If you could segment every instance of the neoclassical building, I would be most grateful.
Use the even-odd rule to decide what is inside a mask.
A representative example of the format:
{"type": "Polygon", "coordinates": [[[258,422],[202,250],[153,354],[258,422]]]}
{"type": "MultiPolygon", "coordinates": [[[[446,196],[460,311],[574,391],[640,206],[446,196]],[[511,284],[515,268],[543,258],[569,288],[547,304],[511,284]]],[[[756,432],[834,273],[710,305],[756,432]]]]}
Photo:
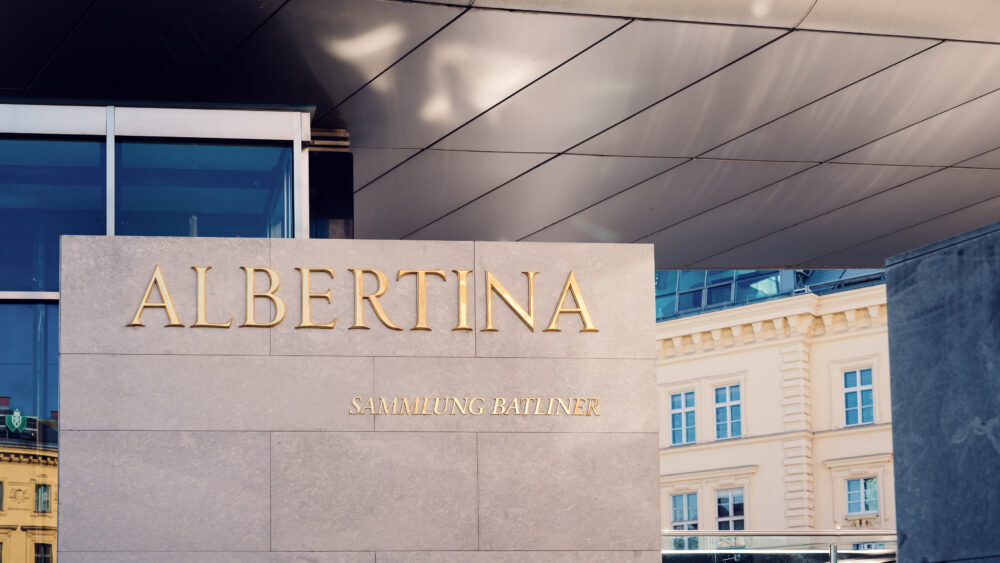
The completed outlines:
{"type": "Polygon", "coordinates": [[[886,301],[884,284],[820,295],[807,293],[660,322],[657,327],[658,350],[657,373],[660,408],[660,487],[663,529],[688,530],[782,530],[895,529],[895,521],[886,301]]]}

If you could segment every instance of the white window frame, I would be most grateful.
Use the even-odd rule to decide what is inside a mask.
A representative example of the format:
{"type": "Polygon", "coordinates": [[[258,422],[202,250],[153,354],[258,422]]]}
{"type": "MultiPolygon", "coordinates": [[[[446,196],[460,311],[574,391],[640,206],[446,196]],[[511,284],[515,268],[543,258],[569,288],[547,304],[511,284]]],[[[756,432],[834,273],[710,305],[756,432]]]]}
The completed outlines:
{"type": "Polygon", "coordinates": [[[826,460],[822,463],[830,472],[833,497],[832,516],[837,525],[846,528],[890,529],[894,527],[894,507],[887,491],[893,491],[892,453],[887,453],[826,460]],[[852,479],[876,477],[877,492],[879,503],[878,513],[849,514],[847,503],[847,481],[852,479]]]}
{"type": "Polygon", "coordinates": [[[715,491],[716,507],[715,515],[716,529],[721,531],[745,531],[747,528],[746,524],[747,506],[747,498],[745,489],[742,487],[735,487],[724,489],[718,489],[715,491]],[[729,506],[730,516],[726,517],[722,517],[718,516],[718,501],[724,494],[729,500],[729,506]],[[733,495],[737,490],[742,498],[743,512],[742,516],[735,516],[733,507],[735,503],[733,501],[733,495]],[[734,525],[736,521],[740,521],[743,526],[740,530],[736,530],[734,525]],[[729,528],[725,530],[719,526],[724,522],[729,523],[729,528]]]}
{"type": "Polygon", "coordinates": [[[669,446],[679,446],[697,443],[697,393],[692,389],[682,390],[669,392],[667,397],[669,409],[668,425],[670,434],[669,446]],[[675,429],[673,425],[673,414],[681,414],[681,441],[675,443],[673,437],[675,429]],[[693,431],[694,435],[693,439],[687,440],[687,431],[689,427],[687,423],[687,413],[691,413],[695,424],[689,425],[693,431]],[[673,396],[681,396],[681,406],[675,409],[673,406],[673,396]],[[687,406],[687,395],[692,395],[692,402],[691,406],[687,406]]]}
{"type": "Polygon", "coordinates": [[[845,427],[851,427],[875,423],[876,418],[875,414],[876,408],[875,385],[875,370],[871,367],[861,367],[863,368],[846,369],[841,372],[840,380],[842,388],[844,423],[845,427]],[[871,407],[872,411],[872,419],[868,421],[863,420],[863,412],[862,395],[865,390],[871,391],[872,401],[871,407]],[[857,398],[856,400],[857,422],[853,423],[848,422],[847,412],[852,409],[849,409],[846,404],[847,395],[855,394],[857,398]],[[856,385],[852,387],[848,388],[844,380],[849,373],[855,373],[856,385]],[[871,380],[869,384],[863,385],[861,381],[862,372],[867,370],[871,372],[871,380]]]}
{"type": "Polygon", "coordinates": [[[732,383],[713,386],[712,396],[713,406],[712,412],[713,416],[713,426],[715,430],[715,440],[725,440],[743,437],[743,407],[742,403],[743,391],[740,383],[732,383]],[[731,415],[733,406],[739,407],[740,415],[739,420],[734,422],[731,415]],[[726,419],[723,423],[718,422],[718,408],[725,409],[726,419]],[[718,389],[724,389],[726,396],[726,400],[720,403],[717,398],[718,389]],[[724,424],[727,432],[727,436],[719,436],[719,424],[724,424]],[[740,426],[740,434],[733,435],[733,424],[737,422],[740,426]],[[739,398],[735,400],[732,399],[732,391],[735,386],[739,394],[739,398]]]}
{"type": "Polygon", "coordinates": [[[879,490],[878,477],[873,475],[872,476],[851,478],[845,481],[847,497],[847,517],[877,515],[881,506],[879,496],[879,490]],[[874,481],[874,489],[876,508],[875,510],[865,510],[866,495],[867,489],[866,485],[869,480],[874,481]],[[851,482],[858,482],[859,486],[859,498],[857,502],[860,503],[861,510],[857,511],[851,511],[851,482]]]}
{"type": "Polygon", "coordinates": [[[882,405],[883,399],[888,397],[887,381],[880,381],[881,373],[881,353],[873,353],[860,356],[832,361],[828,363],[830,402],[829,420],[830,428],[855,428],[872,424],[879,424],[889,420],[889,414],[881,412],[883,408],[888,408],[888,404],[882,405]],[[845,372],[862,370],[863,369],[872,369],[873,415],[873,422],[847,425],[846,415],[844,385],[843,377],[845,372]]]}
{"type": "Polygon", "coordinates": [[[686,493],[677,493],[670,495],[671,524],[671,528],[675,530],[698,530],[698,495],[697,491],[690,491],[686,493]],[[681,520],[676,520],[674,500],[678,498],[682,501],[681,509],[685,518],[681,520]],[[694,511],[694,519],[690,518],[692,508],[694,511]],[[692,499],[695,502],[691,504],[692,499]]]}

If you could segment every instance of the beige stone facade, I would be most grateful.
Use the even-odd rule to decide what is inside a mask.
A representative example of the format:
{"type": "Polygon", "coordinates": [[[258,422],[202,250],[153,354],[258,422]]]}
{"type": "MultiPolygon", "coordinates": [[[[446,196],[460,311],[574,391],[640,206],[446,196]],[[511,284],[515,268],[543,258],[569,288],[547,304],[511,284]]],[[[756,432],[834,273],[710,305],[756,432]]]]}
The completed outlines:
{"type": "Polygon", "coordinates": [[[717,507],[719,491],[743,491],[743,528],[747,530],[823,529],[895,529],[887,325],[885,289],[882,285],[824,295],[805,294],[659,323],[657,372],[660,406],[660,487],[663,529],[674,529],[673,496],[696,494],[697,515],[685,510],[682,520],[697,520],[697,530],[719,530],[717,507]],[[739,420],[738,438],[717,438],[717,392],[725,413],[725,433],[734,431],[733,421],[739,420]],[[674,414],[681,414],[681,426],[694,417],[694,442],[683,443],[691,434],[683,427],[678,440],[673,431],[674,414]],[[738,400],[732,401],[732,387],[738,386],[738,400]],[[733,405],[738,405],[738,417],[734,417],[733,405]]]}

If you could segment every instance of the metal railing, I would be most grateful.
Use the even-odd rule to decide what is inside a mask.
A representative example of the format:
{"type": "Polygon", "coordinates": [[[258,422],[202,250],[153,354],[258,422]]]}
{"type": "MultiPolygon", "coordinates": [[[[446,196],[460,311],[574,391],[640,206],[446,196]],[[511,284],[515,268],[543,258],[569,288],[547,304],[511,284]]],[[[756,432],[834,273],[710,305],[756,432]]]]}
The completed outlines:
{"type": "Polygon", "coordinates": [[[783,530],[761,531],[723,531],[665,530],[661,532],[663,561],[682,563],[764,563],[794,561],[804,563],[833,563],[859,561],[888,563],[896,561],[897,538],[895,530],[783,530]]]}

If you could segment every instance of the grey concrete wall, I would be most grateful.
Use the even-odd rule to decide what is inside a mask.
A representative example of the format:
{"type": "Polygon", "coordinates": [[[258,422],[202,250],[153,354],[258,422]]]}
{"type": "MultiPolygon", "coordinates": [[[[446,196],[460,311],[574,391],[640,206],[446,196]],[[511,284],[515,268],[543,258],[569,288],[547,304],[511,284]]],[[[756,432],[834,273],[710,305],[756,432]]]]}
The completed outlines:
{"type": "Polygon", "coordinates": [[[899,561],[1000,561],[1000,537],[994,531],[1000,528],[1000,322],[1000,223],[892,258],[887,263],[887,285],[890,351],[892,364],[892,409],[899,561]]]}
{"type": "MultiPolygon", "coordinates": [[[[652,246],[510,243],[202,239],[64,236],[61,251],[59,556],[64,563],[100,561],[247,561],[251,562],[472,561],[659,561],[659,528],[652,246]],[[486,415],[352,415],[352,397],[485,397],[486,415]],[[239,266],[267,266],[279,273],[288,315],[274,328],[238,327],[245,315],[244,273],[239,266]],[[493,397],[598,397],[600,416],[491,415],[493,397]],[[389,290],[380,301],[401,332],[385,328],[365,304],[366,330],[348,330],[354,319],[354,280],[347,268],[376,268],[389,276],[389,290]],[[529,330],[500,299],[494,297],[495,332],[483,332],[486,269],[526,306],[526,271],[540,271],[535,280],[535,331],[529,330]],[[313,292],[332,288],[333,304],[312,300],[314,322],[339,318],[334,330],[295,329],[300,320],[300,277],[296,267],[334,267],[335,279],[314,275],[313,292]],[[142,327],[128,327],[156,264],[162,271],[184,327],[167,327],[163,309],[146,309],[142,327]],[[583,333],[578,314],[562,314],[559,332],[544,332],[569,271],[574,271],[599,333],[583,333]],[[413,275],[396,282],[399,269],[443,269],[448,280],[427,278],[428,331],[416,331],[416,283],[413,275]],[[196,279],[192,266],[209,266],[207,292],[209,322],[234,321],[230,329],[194,328],[196,279]],[[456,269],[475,270],[469,279],[469,331],[454,331],[458,313],[456,269]]],[[[270,316],[261,299],[259,318],[270,316]]]]}

